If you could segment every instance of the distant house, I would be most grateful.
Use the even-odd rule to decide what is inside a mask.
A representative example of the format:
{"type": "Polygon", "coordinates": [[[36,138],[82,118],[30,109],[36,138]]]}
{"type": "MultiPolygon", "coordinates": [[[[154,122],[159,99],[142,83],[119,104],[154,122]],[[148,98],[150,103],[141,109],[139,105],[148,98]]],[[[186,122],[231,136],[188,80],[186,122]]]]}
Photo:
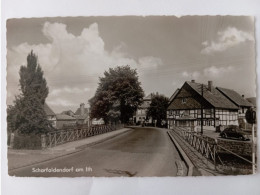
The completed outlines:
{"type": "Polygon", "coordinates": [[[44,110],[47,116],[47,120],[50,121],[50,122],[52,126],[52,127],[56,128],[56,124],[57,120],[56,115],[53,111],[47,104],[46,102],[44,105],[44,110]]]}
{"type": "Polygon", "coordinates": [[[85,108],[85,104],[83,103],[81,103],[79,108],[76,111],[74,115],[74,116],[76,119],[76,123],[79,124],[88,124],[89,126],[89,109],[87,108],[85,108]]]}
{"type": "Polygon", "coordinates": [[[75,115],[73,111],[69,110],[61,112],[61,114],[69,115],[70,116],[74,117],[74,115],[75,115]]]}
{"type": "Polygon", "coordinates": [[[65,114],[58,114],[56,115],[57,121],[56,128],[59,129],[61,129],[67,126],[74,125],[76,125],[76,118],[65,114]]]}
{"type": "Polygon", "coordinates": [[[134,115],[133,119],[135,124],[141,124],[146,121],[146,122],[151,123],[152,123],[151,119],[148,119],[148,122],[146,118],[147,111],[151,103],[152,97],[154,94],[152,93],[150,94],[143,99],[143,103],[138,108],[134,115]]]}
{"type": "Polygon", "coordinates": [[[190,82],[186,81],[181,88],[174,92],[170,102],[167,110],[167,114],[168,128],[172,128],[175,126],[183,127],[187,127],[194,130],[194,127],[203,125],[204,129],[211,130],[215,130],[217,126],[238,125],[238,115],[239,107],[225,95],[212,85],[214,84],[210,80],[207,85],[198,83],[197,84],[194,79],[190,82]]]}

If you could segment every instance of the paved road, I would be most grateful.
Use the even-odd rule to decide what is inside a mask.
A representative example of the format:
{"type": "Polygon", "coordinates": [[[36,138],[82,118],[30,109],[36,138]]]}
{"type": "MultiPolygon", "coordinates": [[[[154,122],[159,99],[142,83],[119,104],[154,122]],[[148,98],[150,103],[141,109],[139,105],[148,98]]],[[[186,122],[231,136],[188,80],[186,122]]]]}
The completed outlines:
{"type": "Polygon", "coordinates": [[[68,177],[91,176],[117,177],[122,176],[130,177],[135,176],[176,176],[177,170],[176,161],[180,161],[180,157],[176,149],[167,134],[167,130],[154,128],[134,128],[134,129],[98,144],[86,147],[79,151],[69,155],[65,156],[32,166],[14,170],[8,173],[11,175],[20,176],[49,177],[68,177]],[[53,172],[57,169],[68,172],[53,172]],[[52,170],[52,172],[46,172],[47,168],[48,171],[52,170]],[[37,172],[39,171],[45,171],[43,172],[37,172]]]}

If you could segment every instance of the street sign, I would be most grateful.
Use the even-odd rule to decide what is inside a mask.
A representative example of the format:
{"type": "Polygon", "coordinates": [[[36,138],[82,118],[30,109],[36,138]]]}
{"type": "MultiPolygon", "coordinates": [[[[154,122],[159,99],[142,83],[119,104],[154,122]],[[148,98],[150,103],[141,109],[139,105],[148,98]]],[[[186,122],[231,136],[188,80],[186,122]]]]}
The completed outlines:
{"type": "Polygon", "coordinates": [[[253,108],[249,108],[251,109],[248,109],[245,115],[247,122],[251,124],[255,124],[256,122],[256,112],[253,108]]]}

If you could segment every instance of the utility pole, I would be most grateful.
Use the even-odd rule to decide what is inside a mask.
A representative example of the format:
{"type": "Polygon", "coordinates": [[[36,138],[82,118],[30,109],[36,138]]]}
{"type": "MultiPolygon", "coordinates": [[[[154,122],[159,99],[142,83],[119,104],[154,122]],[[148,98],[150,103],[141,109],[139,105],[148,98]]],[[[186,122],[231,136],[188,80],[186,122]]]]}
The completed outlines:
{"type": "Polygon", "coordinates": [[[255,167],[256,169],[255,162],[255,140],[254,136],[255,138],[254,131],[254,122],[252,125],[252,172],[254,175],[256,171],[255,167]]]}
{"type": "MultiPolygon", "coordinates": [[[[203,135],[203,103],[201,100],[201,135],[203,135]]],[[[201,91],[202,101],[203,99],[203,84],[201,84],[201,91]]]]}
{"type": "Polygon", "coordinates": [[[246,116],[246,119],[249,124],[252,124],[252,172],[254,175],[256,171],[255,158],[255,138],[254,125],[256,122],[256,111],[252,108],[251,108],[247,110],[246,114],[245,118],[246,116]]]}

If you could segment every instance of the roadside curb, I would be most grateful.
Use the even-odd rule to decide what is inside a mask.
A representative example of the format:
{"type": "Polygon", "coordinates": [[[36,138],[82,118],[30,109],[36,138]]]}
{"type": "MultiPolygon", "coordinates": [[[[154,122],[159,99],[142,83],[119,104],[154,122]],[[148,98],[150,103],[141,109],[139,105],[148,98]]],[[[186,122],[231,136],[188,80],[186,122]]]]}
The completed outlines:
{"type": "MultiPolygon", "coordinates": [[[[76,153],[77,153],[85,149],[86,147],[94,145],[102,142],[113,138],[117,136],[125,133],[131,130],[131,128],[126,128],[126,130],[122,132],[117,133],[119,134],[109,136],[100,140],[80,146],[72,148],[69,150],[63,150],[63,151],[68,153],[61,154],[54,157],[50,157],[50,158],[44,160],[38,161],[37,160],[29,164],[24,165],[16,167],[14,167],[10,169],[8,169],[8,172],[11,172],[21,168],[29,167],[30,166],[43,163],[60,158],[66,156],[76,153]]],[[[85,139],[87,139],[86,137],[85,139]]],[[[61,149],[60,151],[62,151],[61,149]]],[[[9,176],[11,176],[10,174],[9,176]]]]}
{"type": "Polygon", "coordinates": [[[187,172],[186,174],[187,170],[183,167],[185,167],[185,162],[184,162],[180,160],[175,162],[177,167],[177,176],[186,176],[187,172]]]}
{"type": "Polygon", "coordinates": [[[170,138],[174,144],[177,148],[177,149],[185,161],[188,167],[188,176],[192,176],[193,174],[193,170],[194,166],[190,159],[189,158],[183,150],[176,140],[170,133],[170,131],[167,131],[168,134],[170,138]]]}
{"type": "Polygon", "coordinates": [[[126,128],[126,130],[115,135],[112,135],[106,138],[104,138],[94,142],[82,145],[74,148],[74,150],[82,150],[86,147],[92,146],[105,141],[113,138],[120,135],[125,133],[131,130],[131,128],[126,128]]]}

